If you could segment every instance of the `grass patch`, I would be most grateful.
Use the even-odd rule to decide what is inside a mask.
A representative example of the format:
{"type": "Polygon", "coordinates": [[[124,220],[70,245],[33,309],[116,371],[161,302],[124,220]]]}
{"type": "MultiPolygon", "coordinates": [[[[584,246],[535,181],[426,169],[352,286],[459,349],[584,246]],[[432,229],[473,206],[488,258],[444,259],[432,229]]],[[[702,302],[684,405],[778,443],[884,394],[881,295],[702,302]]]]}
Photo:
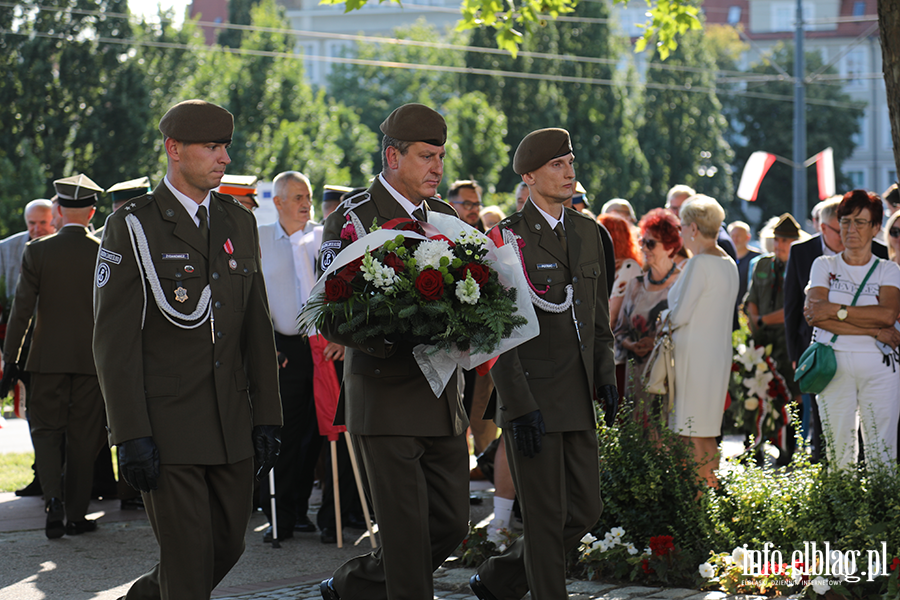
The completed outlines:
{"type": "Polygon", "coordinates": [[[34,452],[27,452],[25,453],[0,453],[0,492],[12,492],[25,486],[31,482],[33,477],[32,465],[34,461],[34,452]]]}

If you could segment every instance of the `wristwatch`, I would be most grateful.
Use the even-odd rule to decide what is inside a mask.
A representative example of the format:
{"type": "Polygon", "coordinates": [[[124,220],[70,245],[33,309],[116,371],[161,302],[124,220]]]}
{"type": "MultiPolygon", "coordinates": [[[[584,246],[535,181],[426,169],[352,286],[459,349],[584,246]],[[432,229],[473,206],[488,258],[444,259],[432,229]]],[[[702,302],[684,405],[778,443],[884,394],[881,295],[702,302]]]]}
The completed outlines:
{"type": "Polygon", "coordinates": [[[847,306],[845,305],[841,305],[837,312],[837,316],[838,320],[843,321],[847,318],[848,314],[847,306]]]}
{"type": "Polygon", "coordinates": [[[756,321],[757,327],[761,327],[763,326],[763,322],[761,314],[760,316],[759,314],[756,321]]]}

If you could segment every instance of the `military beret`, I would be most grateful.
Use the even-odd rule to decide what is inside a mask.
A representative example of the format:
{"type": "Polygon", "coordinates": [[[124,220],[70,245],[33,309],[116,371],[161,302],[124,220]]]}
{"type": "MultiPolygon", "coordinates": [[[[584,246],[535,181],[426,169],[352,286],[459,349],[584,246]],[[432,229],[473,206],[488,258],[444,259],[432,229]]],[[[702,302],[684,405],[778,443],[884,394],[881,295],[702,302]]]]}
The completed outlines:
{"type": "Polygon", "coordinates": [[[323,202],[340,202],[343,195],[348,192],[352,191],[353,188],[344,186],[328,185],[324,185],[323,202]]]}
{"type": "Polygon", "coordinates": [[[121,202],[147,193],[151,190],[150,185],[150,181],[148,177],[141,177],[131,180],[117,183],[105,192],[111,195],[112,203],[121,202]]]}
{"type": "Polygon", "coordinates": [[[774,237],[797,239],[800,237],[800,226],[791,214],[785,213],[780,217],[773,230],[774,237]]]}
{"type": "Polygon", "coordinates": [[[160,121],[159,129],[166,137],[187,143],[207,143],[211,142],[227,144],[232,140],[234,125],[233,115],[225,109],[219,106],[202,100],[193,99],[181,102],[170,108],[160,121]]]}
{"type": "Polygon", "coordinates": [[[552,159],[567,155],[572,152],[572,148],[569,134],[565,129],[557,128],[546,128],[529,133],[520,143],[514,156],[513,169],[515,173],[520,175],[537,170],[552,159]]]}
{"type": "Polygon", "coordinates": [[[410,103],[397,108],[381,123],[380,130],[387,136],[401,141],[414,142],[423,142],[437,146],[443,146],[447,138],[447,127],[444,118],[436,111],[422,104],[410,103]]]}
{"type": "Polygon", "coordinates": [[[59,205],[63,207],[72,208],[79,208],[88,207],[96,204],[98,198],[98,194],[104,192],[101,188],[87,176],[83,174],[79,174],[70,177],[56,180],[53,182],[59,205]]]}

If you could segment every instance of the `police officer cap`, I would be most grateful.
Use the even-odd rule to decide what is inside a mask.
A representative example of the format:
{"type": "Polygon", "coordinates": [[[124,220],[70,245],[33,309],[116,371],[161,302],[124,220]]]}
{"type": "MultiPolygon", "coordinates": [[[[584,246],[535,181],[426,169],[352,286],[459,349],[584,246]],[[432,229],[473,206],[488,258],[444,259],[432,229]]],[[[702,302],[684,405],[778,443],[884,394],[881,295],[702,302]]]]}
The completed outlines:
{"type": "Polygon", "coordinates": [[[165,137],[188,143],[217,143],[228,144],[232,140],[234,125],[233,115],[225,109],[219,106],[202,100],[194,99],[181,102],[170,108],[160,121],[159,129],[165,137]]]}
{"type": "Polygon", "coordinates": [[[552,159],[567,155],[572,152],[572,148],[569,134],[565,129],[557,128],[546,128],[529,133],[520,143],[514,156],[513,167],[514,172],[520,175],[537,170],[552,159]]]}
{"type": "Polygon", "coordinates": [[[397,108],[380,124],[380,130],[386,135],[397,140],[411,142],[423,142],[437,146],[443,146],[447,138],[447,127],[444,118],[436,111],[422,104],[410,103],[397,108]]]}
{"type": "Polygon", "coordinates": [[[131,180],[117,183],[105,192],[111,195],[111,200],[113,204],[146,194],[150,191],[150,181],[148,177],[142,177],[131,180]]]}
{"type": "Polygon", "coordinates": [[[98,194],[104,192],[101,188],[87,176],[83,174],[79,174],[70,177],[56,180],[53,182],[59,205],[63,207],[72,208],[79,208],[88,207],[96,204],[98,198],[98,194]]]}
{"type": "Polygon", "coordinates": [[[800,236],[800,226],[791,214],[785,212],[780,218],[773,229],[773,233],[775,237],[794,239],[798,239],[800,236]]]}
{"type": "Polygon", "coordinates": [[[343,186],[329,185],[325,185],[323,195],[323,203],[332,202],[340,202],[343,195],[348,192],[352,191],[353,188],[343,186]]]}

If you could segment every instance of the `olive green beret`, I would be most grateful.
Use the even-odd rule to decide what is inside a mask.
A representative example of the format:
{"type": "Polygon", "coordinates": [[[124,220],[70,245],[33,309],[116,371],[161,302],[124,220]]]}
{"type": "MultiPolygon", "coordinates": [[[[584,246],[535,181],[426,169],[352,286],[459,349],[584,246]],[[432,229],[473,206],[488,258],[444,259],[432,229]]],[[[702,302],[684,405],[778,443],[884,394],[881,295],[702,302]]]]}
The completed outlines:
{"type": "Polygon", "coordinates": [[[57,199],[60,206],[70,208],[80,208],[92,206],[98,201],[98,194],[104,192],[101,188],[87,176],[83,174],[79,174],[71,177],[55,180],[53,184],[56,191],[57,199]]]}
{"type": "Polygon", "coordinates": [[[572,148],[569,134],[565,129],[557,128],[546,128],[529,133],[520,143],[514,156],[513,169],[515,173],[520,175],[537,170],[552,159],[567,155],[572,152],[572,148]]]}
{"type": "Polygon", "coordinates": [[[785,213],[780,217],[773,230],[774,237],[797,239],[800,237],[800,226],[791,214],[785,213]]]}
{"type": "Polygon", "coordinates": [[[411,103],[396,108],[382,123],[379,128],[385,135],[400,141],[415,142],[423,142],[437,146],[443,146],[447,138],[447,127],[444,118],[436,111],[422,104],[411,103]]]}
{"type": "Polygon", "coordinates": [[[165,137],[188,143],[208,143],[212,142],[226,144],[231,142],[234,128],[234,118],[230,112],[220,106],[201,100],[193,99],[181,102],[170,108],[160,121],[159,129],[165,137]]]}

